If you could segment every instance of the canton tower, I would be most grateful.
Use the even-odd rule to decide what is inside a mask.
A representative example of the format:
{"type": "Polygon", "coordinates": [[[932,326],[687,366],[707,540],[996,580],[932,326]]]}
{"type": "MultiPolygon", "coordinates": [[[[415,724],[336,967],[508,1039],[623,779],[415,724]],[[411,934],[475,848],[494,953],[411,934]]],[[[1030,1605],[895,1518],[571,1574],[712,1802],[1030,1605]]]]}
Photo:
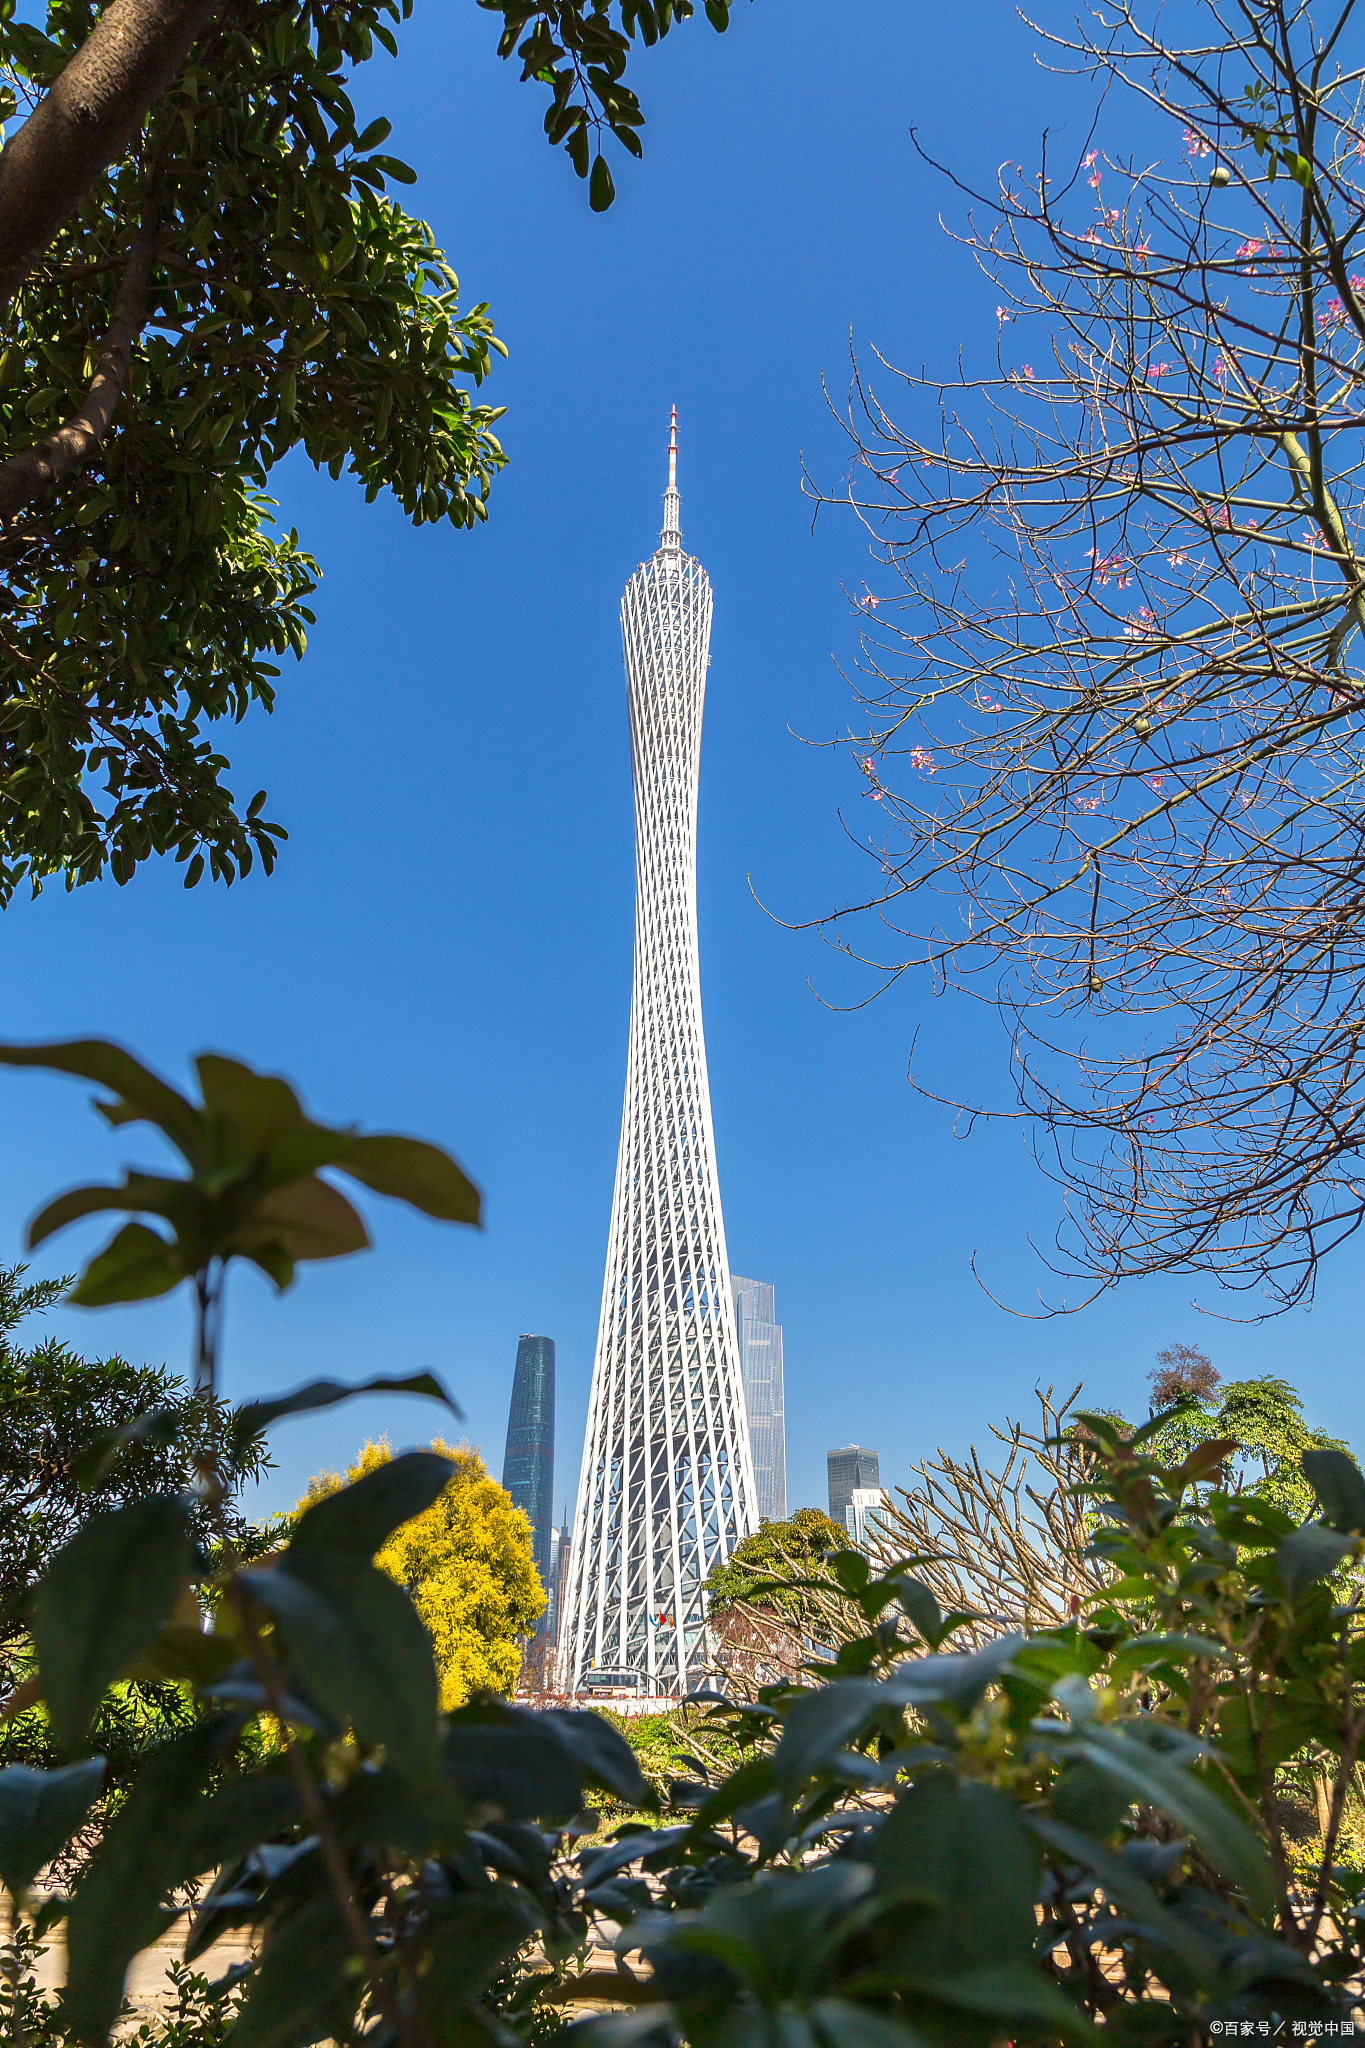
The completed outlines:
{"type": "Polygon", "coordinates": [[[706,1666],[704,1580],[757,1525],[756,1495],[717,1173],[700,999],[696,899],[696,825],[701,731],[713,597],[705,569],[681,550],[674,408],[661,545],[630,579],[620,608],[631,742],[636,848],[635,952],[626,1085],[607,1258],[561,1641],[563,1668],[574,1690],[589,1671],[630,1673],[650,1694],[684,1692],[706,1666]]]}

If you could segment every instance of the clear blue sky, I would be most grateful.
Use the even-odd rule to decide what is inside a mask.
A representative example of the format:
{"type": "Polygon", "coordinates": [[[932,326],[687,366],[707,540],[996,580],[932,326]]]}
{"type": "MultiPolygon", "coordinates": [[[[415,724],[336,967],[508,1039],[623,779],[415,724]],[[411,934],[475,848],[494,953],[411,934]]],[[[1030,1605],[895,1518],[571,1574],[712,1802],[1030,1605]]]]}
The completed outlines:
{"type": "MultiPolygon", "coordinates": [[[[487,299],[512,356],[492,382],[510,457],[485,531],[410,530],[392,507],[296,465],[276,478],[284,510],[327,571],[306,664],[284,676],[278,713],[226,735],[242,793],[263,783],[292,836],[275,879],[186,895],[172,869],[16,906],[0,918],[0,1031],[11,1038],[109,1034],[183,1081],[190,1052],[223,1049],[290,1075],[318,1115],[417,1132],[450,1145],[487,1192],[485,1231],[450,1231],[373,1201],[373,1252],[305,1273],[282,1301],[250,1273],[232,1283],[227,1388],[236,1398],[310,1377],[438,1368],[465,1405],[468,1433],[499,1472],[518,1332],[550,1333],[559,1346],[558,1498],[576,1488],[619,1129],[631,970],[634,841],[617,610],[624,580],[657,540],[669,404],[679,406],[684,538],[709,569],[716,596],[700,797],[700,915],[706,1031],[729,1251],[738,1271],[774,1282],[785,1335],[790,1504],[824,1502],[824,1450],[852,1438],[879,1448],[886,1482],[939,1442],[962,1448],[1049,1380],[1137,1410],[1155,1349],[1173,1337],[1202,1341],[1226,1375],[1279,1371],[1303,1388],[1311,1418],[1363,1442],[1355,1252],[1338,1253],[1314,1310],[1249,1330],[1206,1319],[1208,1283],[1135,1284],[1070,1320],[1019,1322],[990,1304],[968,1270],[974,1249],[996,1290],[1026,1307],[1043,1277],[1026,1240],[1050,1240],[1056,1200],[1008,1125],[964,1141],[905,1085],[907,1050],[943,1092],[1005,1093],[1007,1047],[992,1015],[911,982],[856,1016],[821,1008],[806,984],[830,969],[818,942],[778,928],[753,897],[795,920],[849,898],[861,879],[837,813],[858,821],[857,781],[848,758],[802,745],[844,726],[853,629],[843,591],[870,572],[853,526],[811,521],[799,466],[832,478],[844,459],[821,389],[843,396],[851,343],[915,365],[993,340],[995,293],[941,231],[963,202],[915,158],[908,132],[981,186],[1003,158],[1032,163],[1045,124],[1063,149],[1081,144],[1088,105],[1033,64],[1028,32],[1004,1],[933,10],[902,0],[753,0],[722,41],[698,19],[637,66],[647,120],[645,163],[617,165],[618,204],[603,218],[540,132],[541,100],[493,57],[497,24],[466,0],[419,0],[397,65],[377,58],[357,99],[395,119],[392,147],[421,173],[409,203],[433,221],[470,302],[487,299]]],[[[11,1252],[40,1199],[157,1153],[149,1135],[103,1133],[78,1083],[0,1075],[0,1251],[11,1252]]],[[[379,1430],[406,1444],[444,1426],[427,1404],[379,1400],[279,1429],[272,1505],[379,1430]]],[[[181,1301],[54,1321],[84,1348],[180,1364],[189,1348],[189,1306],[181,1301]]],[[[74,1231],[37,1255],[36,1271],[60,1271],[100,1240],[74,1231]]]]}

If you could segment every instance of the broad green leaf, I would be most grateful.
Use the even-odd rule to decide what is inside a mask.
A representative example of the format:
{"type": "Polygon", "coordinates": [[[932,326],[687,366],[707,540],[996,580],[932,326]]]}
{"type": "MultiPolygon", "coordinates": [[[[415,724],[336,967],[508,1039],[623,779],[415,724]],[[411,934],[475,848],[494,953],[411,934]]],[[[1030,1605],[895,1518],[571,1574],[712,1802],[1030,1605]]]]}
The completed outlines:
{"type": "Polygon", "coordinates": [[[23,1891],[66,1843],[84,1819],[101,1786],[106,1763],[100,1756],[50,1771],[19,1763],[0,1770],[0,1882],[16,1894],[23,1891]]]}
{"type": "Polygon", "coordinates": [[[503,1819],[568,1819],[583,1806],[583,1770],[547,1717],[508,1707],[494,1712],[481,1708],[464,1708],[446,1717],[440,1764],[441,1775],[471,1806],[494,1809],[503,1819]]]}
{"type": "Polygon", "coordinates": [[[605,158],[599,155],[593,160],[589,189],[590,206],[593,211],[600,212],[607,210],[613,202],[615,194],[613,180],[605,158]]]}
{"type": "Polygon", "coordinates": [[[104,1251],[91,1260],[67,1299],[75,1305],[92,1308],[153,1298],[173,1290],[188,1274],[175,1246],[142,1224],[128,1223],[116,1235],[104,1251]]]}
{"type": "Polygon", "coordinates": [[[989,1785],[959,1781],[945,1771],[926,1773],[902,1793],[874,1841],[869,1857],[879,1892],[914,1892],[938,1899],[938,1911],[899,1923],[883,1950],[884,1966],[903,1976],[942,1978],[1030,1957],[1036,1928],[1034,1909],[1040,1859],[1012,1801],[989,1785]]]}
{"type": "Polygon", "coordinates": [[[295,2048],[296,2042],[350,2037],[349,2021],[365,1981],[358,1970],[347,1968],[352,1951],[336,1903],[328,1896],[315,1899],[272,1929],[232,2030],[233,2048],[295,2048]]]}
{"type": "Polygon", "coordinates": [[[28,1246],[33,1249],[60,1228],[89,1215],[114,1211],[154,1213],[181,1224],[190,1218],[194,1204],[192,1183],[180,1178],[128,1172],[121,1183],[87,1185],[72,1189],[47,1204],[33,1219],[28,1230],[28,1246]]]}
{"type": "Polygon", "coordinates": [[[456,1894],[432,1927],[429,1972],[424,1981],[424,1995],[430,2009],[438,2011],[483,1993],[503,1962],[534,1936],[545,1921],[526,1891],[506,1883],[478,1890],[468,1889],[456,1894]]]}
{"type": "Polygon", "coordinates": [[[327,1379],[315,1380],[278,1398],[246,1404],[235,1412],[232,1427],[232,1441],[235,1454],[277,1419],[328,1407],[364,1394],[385,1392],[413,1394],[441,1401],[460,1421],[464,1414],[435,1375],[425,1372],[397,1378],[381,1376],[354,1385],[327,1379]]]}
{"type": "Polygon", "coordinates": [[[222,1251],[244,1255],[274,1273],[271,1264],[261,1255],[276,1250],[283,1254],[291,1280],[294,1263],[345,1256],[367,1248],[370,1241],[362,1218],[343,1194],[313,1175],[275,1188],[261,1197],[233,1230],[222,1238],[222,1251]]]}
{"type": "Polygon", "coordinates": [[[103,2041],[119,2012],[127,1967],[135,1955],[159,1938],[173,1917],[162,1902],[179,1885],[209,1865],[192,1866],[202,1813],[196,1796],[221,1762],[238,1723],[221,1718],[203,1722],[146,1754],[127,1799],[110,1822],[73,1895],[67,1928],[68,1970],[64,2006],[78,2035],[103,2041]]]}
{"type": "Polygon", "coordinates": [[[1260,1842],[1215,1792],[1186,1768],[1169,1760],[1131,1731],[1114,1724],[1106,1728],[1089,1727],[1068,1745],[1069,1754],[1088,1760],[1136,1799],[1156,1808],[1192,1838],[1211,1865],[1230,1882],[1240,1888],[1255,1912],[1267,1919],[1274,1911],[1274,1888],[1269,1862],[1260,1842]]]}
{"type": "Polygon", "coordinates": [[[328,1548],[370,1560],[397,1528],[433,1505],[457,1470],[451,1460],[433,1452],[414,1451],[389,1460],[358,1480],[318,1500],[304,1512],[295,1526],[284,1566],[287,1570],[306,1551],[328,1548]]]}
{"type": "Polygon", "coordinates": [[[380,1194],[405,1201],[433,1218],[476,1225],[480,1220],[480,1194],[453,1159],[440,1148],[421,1140],[396,1135],[340,1136],[329,1162],[380,1194]]]}
{"type": "Polygon", "coordinates": [[[1089,1829],[1082,1832],[1058,1819],[1033,1812],[1026,1814],[1026,1825],[1050,1848],[1093,1874],[1103,1887],[1108,1899],[1141,1927],[1146,1938],[1174,1953],[1199,1981],[1210,1985],[1218,1980],[1220,1962],[1199,1937],[1196,1928],[1165,1907],[1144,1877],[1122,1856],[1093,1839],[1089,1829]]]}
{"type": "MultiPolygon", "coordinates": [[[[902,2019],[838,1998],[823,1998],[810,2005],[808,2018],[827,2048],[927,2048],[926,2037],[902,2019]]],[[[708,14],[715,0],[708,0],[708,14]]]]}
{"type": "Polygon", "coordinates": [[[1365,1534],[1365,1477],[1356,1461],[1344,1452],[1328,1449],[1313,1449],[1302,1454],[1301,1464],[1321,1507],[1323,1520],[1337,1531],[1365,1534]]]}
{"type": "Polygon", "coordinates": [[[106,1689],[152,1640],[174,1606],[189,1569],[188,1520],[184,1502],[165,1496],[152,1496],[121,1508],[92,1515],[57,1553],[40,1580],[33,1599],[32,1628],[46,1702],[58,1741],[71,1748],[81,1744],[106,1689]]]}
{"type": "Polygon", "coordinates": [[[1354,1540],[1320,1524],[1308,1523],[1278,1543],[1275,1554],[1277,1573],[1289,1599],[1296,1600],[1309,1586],[1329,1576],[1354,1548],[1354,1540]]]}
{"type": "Polygon", "coordinates": [[[993,1964],[947,1976],[922,1976],[915,1980],[918,1987],[945,2004],[970,2013],[978,2013],[1003,2022],[1034,2022],[1040,2030],[1059,2032],[1070,2039],[1099,2043],[1103,2038],[1063,1990],[1046,1977],[1034,1961],[993,1964]]]}
{"type": "Polygon", "coordinates": [[[408,1594],[363,1558],[341,1552],[310,1548],[290,1554],[282,1568],[247,1571],[240,1581],[276,1617],[288,1645],[291,1669],[307,1693],[341,1724],[352,1726],[363,1744],[382,1745],[391,1768],[418,1782],[428,1778],[435,1763],[439,1686],[430,1641],[408,1594]]]}
{"type": "Polygon", "coordinates": [[[107,1087],[120,1099],[113,1104],[97,1104],[110,1123],[149,1120],[162,1130],[193,1165],[201,1155],[202,1119],[189,1102],[123,1049],[105,1041],[87,1040],[34,1045],[0,1044],[0,1064],[21,1067],[35,1067],[77,1076],[107,1087]]]}
{"type": "Polygon", "coordinates": [[[652,1804],[654,1792],[642,1774],[635,1753],[623,1736],[598,1714],[586,1711],[550,1711],[540,1717],[551,1724],[587,1779],[631,1806],[642,1807],[652,1804]]]}

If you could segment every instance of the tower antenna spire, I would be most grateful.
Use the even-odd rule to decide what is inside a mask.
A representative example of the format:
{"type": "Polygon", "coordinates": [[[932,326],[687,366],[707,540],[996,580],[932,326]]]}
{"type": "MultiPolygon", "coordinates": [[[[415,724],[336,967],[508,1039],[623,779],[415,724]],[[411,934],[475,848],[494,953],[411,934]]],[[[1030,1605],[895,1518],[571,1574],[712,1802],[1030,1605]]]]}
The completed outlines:
{"type": "Polygon", "coordinates": [[[677,424],[676,405],[671,410],[670,434],[667,453],[669,462],[668,485],[665,497],[664,522],[661,538],[661,548],[668,551],[681,550],[679,517],[680,502],[676,479],[677,445],[677,424]]]}

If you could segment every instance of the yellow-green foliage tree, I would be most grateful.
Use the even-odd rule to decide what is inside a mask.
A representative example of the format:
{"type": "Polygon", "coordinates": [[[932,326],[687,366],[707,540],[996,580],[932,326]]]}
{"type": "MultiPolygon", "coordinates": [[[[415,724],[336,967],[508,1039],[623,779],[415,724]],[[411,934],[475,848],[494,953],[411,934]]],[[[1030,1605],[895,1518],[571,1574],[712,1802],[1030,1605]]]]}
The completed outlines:
{"type": "MultiPolygon", "coordinates": [[[[488,1473],[478,1453],[465,1443],[454,1448],[436,1439],[429,1448],[453,1460],[456,1474],[431,1508],[399,1527],[375,1556],[374,1563],[407,1589],[431,1636],[442,1679],[442,1708],[457,1706],[479,1687],[510,1695],[519,1671],[522,1642],[546,1604],[533,1561],[531,1529],[526,1516],[488,1473]]],[[[344,1475],[332,1472],[314,1476],[295,1512],[388,1462],[391,1454],[387,1440],[370,1440],[344,1475]]]]}

